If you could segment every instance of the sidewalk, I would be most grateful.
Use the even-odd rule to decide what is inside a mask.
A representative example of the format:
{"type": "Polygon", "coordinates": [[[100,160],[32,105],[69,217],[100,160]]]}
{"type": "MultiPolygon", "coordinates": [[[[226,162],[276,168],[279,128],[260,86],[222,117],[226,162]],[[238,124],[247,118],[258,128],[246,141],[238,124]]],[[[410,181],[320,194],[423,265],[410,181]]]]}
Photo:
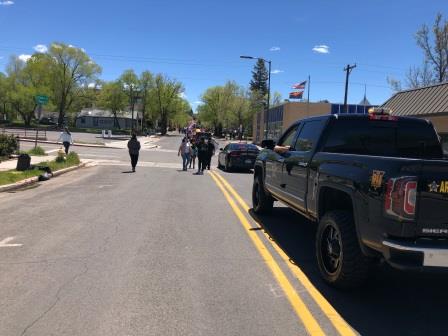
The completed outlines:
{"type": "MultiPolygon", "coordinates": [[[[119,141],[107,142],[103,145],[99,144],[87,143],[75,143],[71,146],[87,147],[100,148],[104,148],[127,149],[127,140],[121,140],[119,141]]],[[[138,138],[142,146],[142,149],[147,149],[156,148],[157,146],[155,143],[161,139],[156,137],[151,136],[147,137],[143,136],[138,138]]],[[[36,142],[40,143],[49,144],[62,145],[60,142],[43,140],[39,140],[36,142]]],[[[30,140],[21,138],[20,141],[27,142],[35,142],[35,140],[30,140]]]]}
{"type": "MultiPolygon", "coordinates": [[[[161,139],[151,136],[147,137],[143,136],[141,136],[136,139],[140,142],[141,146],[141,149],[150,149],[159,147],[155,144],[161,139]]],[[[113,141],[115,142],[106,143],[106,147],[110,147],[117,148],[127,149],[127,145],[128,141],[113,141]]]]}

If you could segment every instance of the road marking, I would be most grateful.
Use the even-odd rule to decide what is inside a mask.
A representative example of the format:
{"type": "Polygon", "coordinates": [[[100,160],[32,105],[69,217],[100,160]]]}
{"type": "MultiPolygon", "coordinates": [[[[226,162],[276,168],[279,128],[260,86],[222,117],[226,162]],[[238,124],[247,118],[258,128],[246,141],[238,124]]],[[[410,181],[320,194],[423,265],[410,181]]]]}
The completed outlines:
{"type": "Polygon", "coordinates": [[[51,154],[52,153],[57,152],[61,149],[54,149],[46,151],[47,154],[51,154]]]}
{"type": "Polygon", "coordinates": [[[113,187],[113,185],[99,185],[98,188],[101,189],[109,187],[113,187]]]}
{"type": "Polygon", "coordinates": [[[257,234],[250,234],[252,226],[220,181],[213,172],[209,172],[210,175],[224,195],[227,201],[243,226],[260,254],[278,282],[293,308],[309,333],[311,335],[325,335],[323,331],[303,301],[269,251],[265,245],[258,236],[257,234]]]}
{"type": "Polygon", "coordinates": [[[15,237],[8,237],[0,241],[0,247],[19,247],[23,245],[24,244],[10,244],[8,243],[15,239],[15,237]]]}
{"type": "MultiPolygon", "coordinates": [[[[298,265],[293,265],[290,260],[290,259],[282,249],[268,236],[269,240],[276,251],[286,263],[292,272],[314,300],[328,318],[339,333],[340,335],[347,336],[357,335],[350,326],[340,315],[334,308],[315,287],[298,265]]],[[[245,211],[249,212],[250,208],[247,204],[229,183],[218,173],[214,173],[227,189],[234,197],[245,211]]],[[[263,226],[257,222],[261,227],[263,226]]]]}

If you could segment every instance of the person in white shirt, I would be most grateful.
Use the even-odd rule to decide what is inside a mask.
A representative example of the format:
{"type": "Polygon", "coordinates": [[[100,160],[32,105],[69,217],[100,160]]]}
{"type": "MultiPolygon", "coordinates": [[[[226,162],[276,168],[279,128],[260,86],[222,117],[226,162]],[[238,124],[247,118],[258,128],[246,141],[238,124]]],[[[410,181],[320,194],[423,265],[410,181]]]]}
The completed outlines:
{"type": "Polygon", "coordinates": [[[190,143],[187,138],[184,138],[179,148],[178,155],[179,157],[180,155],[182,156],[183,164],[183,171],[187,171],[187,166],[190,159],[191,151],[192,151],[190,143]]]}
{"type": "Polygon", "coordinates": [[[65,127],[63,131],[60,135],[58,141],[58,142],[62,142],[63,145],[65,149],[65,153],[68,154],[69,148],[72,143],[73,145],[73,141],[72,136],[67,127],[65,127]]]}

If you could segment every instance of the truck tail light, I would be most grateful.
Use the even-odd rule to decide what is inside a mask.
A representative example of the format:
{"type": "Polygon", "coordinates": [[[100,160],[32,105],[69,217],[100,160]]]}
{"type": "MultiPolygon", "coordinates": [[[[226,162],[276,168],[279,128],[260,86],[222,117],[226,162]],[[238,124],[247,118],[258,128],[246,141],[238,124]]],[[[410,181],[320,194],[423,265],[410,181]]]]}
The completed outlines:
{"type": "Polygon", "coordinates": [[[389,179],[386,185],[386,192],[384,202],[384,206],[386,214],[399,219],[406,219],[411,220],[415,218],[417,191],[417,177],[400,177],[398,178],[393,178],[389,179]]]}

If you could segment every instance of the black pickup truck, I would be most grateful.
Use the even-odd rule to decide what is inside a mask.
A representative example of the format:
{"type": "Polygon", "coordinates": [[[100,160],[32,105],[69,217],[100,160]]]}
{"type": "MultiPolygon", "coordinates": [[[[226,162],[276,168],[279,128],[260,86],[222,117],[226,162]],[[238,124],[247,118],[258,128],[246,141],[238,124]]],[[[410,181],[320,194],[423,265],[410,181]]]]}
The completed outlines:
{"type": "Polygon", "coordinates": [[[277,145],[271,140],[263,140],[261,151],[255,163],[252,198],[254,213],[265,214],[272,210],[274,201],[278,200],[318,224],[315,245],[318,265],[323,279],[334,287],[345,288],[360,285],[368,276],[372,264],[384,260],[396,268],[410,270],[428,270],[448,268],[448,161],[444,159],[441,144],[432,124],[426,120],[393,116],[384,112],[365,115],[332,115],[309,118],[295,122],[280,138],[277,145]]]}

